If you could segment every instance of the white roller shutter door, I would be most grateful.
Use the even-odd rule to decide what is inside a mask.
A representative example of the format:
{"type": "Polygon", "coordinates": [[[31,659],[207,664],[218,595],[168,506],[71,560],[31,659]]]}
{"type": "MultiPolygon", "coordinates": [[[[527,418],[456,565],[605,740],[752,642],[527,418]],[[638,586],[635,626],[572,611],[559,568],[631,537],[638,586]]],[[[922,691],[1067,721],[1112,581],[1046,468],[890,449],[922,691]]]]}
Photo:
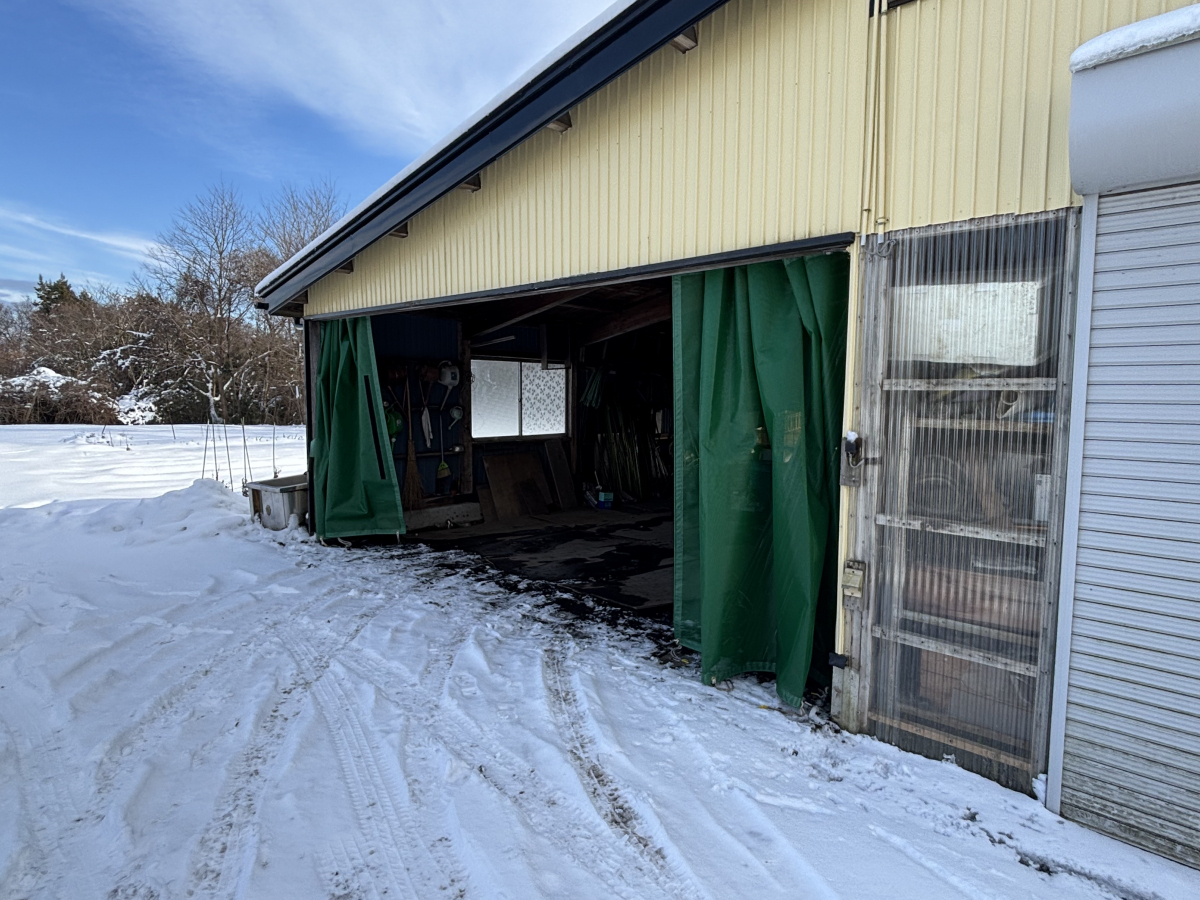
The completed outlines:
{"type": "Polygon", "coordinates": [[[1066,816],[1194,866],[1200,866],[1200,183],[1103,197],[1098,200],[1095,258],[1069,660],[1063,740],[1060,811],[1066,816]]]}

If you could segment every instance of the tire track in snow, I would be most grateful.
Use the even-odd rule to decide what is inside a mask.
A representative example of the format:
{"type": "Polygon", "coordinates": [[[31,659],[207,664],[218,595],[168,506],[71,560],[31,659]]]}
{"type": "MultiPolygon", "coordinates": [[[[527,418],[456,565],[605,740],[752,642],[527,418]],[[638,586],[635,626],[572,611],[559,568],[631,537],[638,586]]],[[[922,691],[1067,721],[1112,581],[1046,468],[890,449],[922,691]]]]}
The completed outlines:
{"type": "Polygon", "coordinates": [[[0,897],[62,897],[62,890],[51,890],[49,885],[57,885],[80,861],[71,857],[64,845],[73,831],[90,815],[77,800],[85,789],[85,778],[75,761],[79,756],[78,747],[66,747],[72,738],[68,729],[57,728],[47,734],[42,728],[46,710],[34,702],[10,696],[6,698],[10,718],[2,721],[14,763],[19,802],[17,829],[22,838],[21,846],[8,870],[0,874],[0,897]]]}
{"type": "MultiPolygon", "coordinates": [[[[392,763],[386,766],[394,785],[403,783],[407,792],[406,817],[407,829],[412,835],[411,847],[423,845],[451,888],[449,896],[466,896],[469,891],[469,877],[462,861],[455,852],[455,840],[448,823],[446,798],[440,789],[442,774],[433,770],[424,753],[411,753],[413,745],[411,741],[406,744],[405,766],[393,755],[385,755],[392,763]],[[433,789],[424,789],[427,784],[433,789]]],[[[431,694],[441,694],[459,648],[470,634],[471,628],[460,623],[452,629],[448,638],[442,645],[429,648],[427,660],[419,672],[413,673],[396,663],[385,663],[371,651],[348,645],[337,655],[340,663],[347,654],[371,654],[394,675],[394,681],[402,682],[405,689],[412,690],[420,685],[431,694]]],[[[326,630],[326,625],[310,623],[315,635],[326,630]]],[[[343,676],[339,680],[345,692],[345,680],[343,676]]],[[[336,730],[331,720],[331,732],[336,730]]],[[[334,706],[335,711],[344,706],[334,706]]]]}
{"type": "MultiPolygon", "coordinates": [[[[137,772],[137,763],[151,755],[193,712],[192,699],[211,684],[214,675],[220,676],[220,683],[211,687],[226,697],[233,695],[242,682],[230,678],[229,662],[239,661],[241,673],[255,664],[263,643],[282,626],[285,619],[278,617],[273,621],[259,611],[264,599],[259,594],[269,591],[271,585],[251,593],[251,598],[221,610],[208,610],[175,625],[196,629],[208,622],[224,625],[229,632],[256,636],[232,646],[216,640],[216,651],[209,655],[206,647],[188,647],[193,653],[190,673],[154,697],[135,721],[118,732],[109,742],[97,765],[95,779],[95,806],[99,806],[137,772]]],[[[288,611],[290,615],[303,615],[320,602],[322,596],[310,598],[288,611]]],[[[170,646],[178,651],[185,648],[185,642],[173,642],[170,646]]],[[[104,815],[97,809],[94,815],[104,815]]]]}
{"type": "Polygon", "coordinates": [[[424,728],[430,736],[506,800],[533,831],[581,870],[591,873],[606,886],[612,896],[635,900],[664,895],[658,879],[646,871],[640,859],[633,857],[625,841],[619,839],[596,816],[575,805],[565,793],[541,777],[529,763],[503,747],[500,737],[456,708],[443,703],[442,689],[452,666],[453,654],[441,652],[433,669],[441,676],[414,689],[408,672],[371,653],[349,645],[338,652],[338,659],[349,671],[370,682],[407,715],[412,726],[424,728]]]}
{"type": "Polygon", "coordinates": [[[273,692],[264,705],[271,707],[256,723],[247,746],[235,757],[213,817],[200,836],[188,877],[187,895],[204,894],[215,896],[241,897],[246,887],[257,845],[257,823],[263,795],[276,763],[290,736],[293,724],[309,701],[312,686],[329,668],[332,651],[354,640],[383,604],[378,604],[354,616],[349,634],[331,637],[328,647],[313,650],[308,671],[295,671],[284,686],[273,692]]]}
{"type": "Polygon", "coordinates": [[[318,869],[323,885],[331,900],[383,900],[376,889],[362,853],[356,842],[335,841],[319,856],[318,869]]]}
{"type": "MultiPolygon", "coordinates": [[[[689,814],[689,826],[693,835],[705,828],[713,832],[708,842],[723,848],[737,848],[743,865],[758,866],[757,896],[796,896],[798,891],[811,900],[839,900],[839,894],[763,810],[761,804],[776,806],[780,804],[757,798],[758,791],[739,778],[730,776],[724,763],[714,757],[709,739],[698,736],[687,721],[677,720],[673,724],[678,739],[671,745],[676,748],[674,763],[678,770],[717,775],[710,791],[695,791],[692,796],[698,807],[689,814]],[[774,859],[769,865],[763,854],[763,837],[776,847],[774,859]],[[746,834],[757,832],[757,846],[752,846],[745,841],[746,834]],[[686,761],[683,755],[691,753],[692,758],[686,761]]],[[[726,708],[716,703],[710,706],[705,715],[722,716],[719,710],[726,708]]],[[[694,682],[694,688],[707,691],[694,682]]],[[[797,812],[812,813],[806,809],[797,812]]]]}
{"type": "MultiPolygon", "coordinates": [[[[461,873],[444,870],[423,845],[421,833],[413,821],[410,798],[395,760],[389,760],[376,735],[366,722],[345,678],[336,668],[327,667],[323,675],[312,678],[312,693],[332,739],[360,828],[368,840],[368,856],[378,855],[384,862],[366,865],[376,882],[386,885],[380,893],[386,896],[406,895],[421,900],[431,896],[462,897],[465,891],[465,878],[461,873]],[[400,855],[401,846],[412,850],[407,858],[400,855]]],[[[302,668],[315,672],[312,651],[301,639],[291,635],[285,642],[302,668]]]]}
{"type": "Polygon", "coordinates": [[[310,685],[305,677],[296,674],[283,688],[273,691],[267,701],[270,710],[256,722],[248,744],[234,759],[214,815],[199,838],[188,877],[187,896],[196,894],[227,897],[241,897],[257,845],[257,821],[262,797],[276,761],[287,739],[291,721],[300,716],[310,685]]]}
{"type": "MultiPolygon", "coordinates": [[[[67,857],[66,844],[92,851],[97,842],[79,840],[87,830],[99,827],[109,815],[104,803],[115,789],[138,774],[140,757],[133,751],[168,712],[179,706],[181,718],[191,711],[182,705],[200,682],[188,678],[182,686],[175,682],[151,701],[145,713],[131,727],[124,729],[110,742],[91,774],[79,765],[83,752],[67,753],[62,747],[67,732],[58,732],[54,738],[43,736],[37,723],[45,717],[44,711],[27,712],[21,727],[24,749],[13,739],[22,800],[17,825],[26,836],[20,854],[0,883],[0,896],[43,896],[48,884],[59,884],[67,872],[77,871],[82,864],[100,876],[110,855],[94,860],[67,857]],[[81,805],[71,794],[72,783],[86,799],[81,805]]],[[[132,634],[92,653],[50,684],[56,687],[105,655],[128,650],[148,629],[138,629],[132,634]]],[[[130,883],[131,873],[125,870],[110,895],[114,897],[156,897],[156,888],[130,883]]],[[[206,662],[210,669],[234,653],[231,649],[206,662]]]]}
{"type": "MultiPolygon", "coordinates": [[[[103,878],[112,862],[110,849],[79,840],[81,831],[104,820],[91,801],[80,803],[79,797],[89,797],[90,779],[77,763],[82,754],[76,747],[74,753],[64,748],[68,729],[58,729],[46,736],[35,722],[27,717],[22,727],[24,752],[18,750],[17,738],[13,737],[20,797],[18,827],[23,839],[18,858],[0,882],[0,898],[57,898],[76,895],[62,883],[71,875],[87,872],[96,880],[103,878]]],[[[141,884],[136,892],[111,893],[105,896],[151,900],[158,896],[154,888],[141,884]]]]}
{"type": "MultiPolygon", "coordinates": [[[[399,777],[406,782],[418,831],[424,838],[425,845],[442,870],[452,876],[453,883],[463,888],[457,896],[468,896],[472,891],[466,867],[456,850],[456,832],[450,827],[451,806],[443,789],[445,776],[437,768],[433,755],[441,744],[410,715],[405,718],[406,725],[401,758],[396,759],[399,777]]],[[[473,629],[460,623],[451,630],[448,640],[441,647],[431,647],[429,656],[419,672],[414,674],[398,664],[386,662],[372,651],[357,647],[347,648],[339,656],[340,663],[347,654],[371,655],[395,674],[394,689],[399,681],[430,695],[441,697],[458,651],[470,635],[473,629]]]]}
{"type": "MultiPolygon", "coordinates": [[[[181,623],[192,627],[198,622],[217,622],[229,626],[232,632],[249,634],[253,637],[199,662],[184,684],[175,684],[152,701],[138,721],[118,734],[109,745],[97,768],[96,791],[98,802],[116,792],[137,774],[139,761],[148,758],[192,713],[191,700],[205,688],[220,692],[223,697],[233,696],[245,681],[231,676],[226,663],[234,659],[241,663],[239,673],[260,664],[273,635],[278,636],[288,616],[302,616],[323,602],[336,602],[340,592],[330,591],[310,597],[273,618],[262,614],[263,595],[272,593],[269,585],[252,593],[251,599],[237,603],[233,608],[204,612],[181,623]],[[238,616],[231,621],[230,612],[238,616]]],[[[136,869],[126,866],[120,875],[112,896],[124,896],[125,892],[140,889],[136,869]]],[[[242,842],[242,831],[254,828],[254,817],[240,821],[229,820],[223,824],[242,842]]],[[[377,608],[364,611],[365,618],[356,621],[351,639],[358,634],[377,608]]],[[[241,870],[248,873],[253,860],[253,853],[241,860],[241,870]]],[[[218,886],[229,880],[232,872],[225,872],[218,880],[218,886]]],[[[331,631],[329,641],[339,640],[331,631]]]]}
{"type": "Polygon", "coordinates": [[[873,824],[869,824],[868,829],[876,836],[965,896],[974,900],[995,900],[994,896],[966,879],[950,871],[918,850],[909,842],[873,824]]]}
{"type": "MultiPolygon", "coordinates": [[[[228,678],[227,662],[238,658],[246,669],[261,652],[261,645],[280,635],[289,619],[312,613],[327,616],[347,605],[358,605],[349,615],[339,615],[335,621],[348,621],[352,626],[349,635],[326,634],[330,646],[353,640],[384,605],[377,592],[351,588],[342,581],[327,576],[315,587],[324,588],[293,606],[265,605],[280,598],[272,596],[277,578],[247,586],[239,593],[249,597],[215,609],[207,605],[196,615],[186,616],[171,624],[195,630],[209,624],[256,637],[206,658],[202,653],[191,674],[154,698],[140,718],[111,741],[97,769],[97,806],[138,772],[137,760],[147,757],[192,713],[192,699],[210,684],[215,672],[224,676],[218,689],[231,696],[240,681],[228,678]],[[259,653],[245,659],[247,646],[259,648],[259,653]],[[375,603],[363,609],[364,600],[375,603]]],[[[286,742],[286,732],[307,701],[305,678],[294,678],[274,695],[274,708],[260,721],[248,745],[236,758],[216,813],[201,837],[190,869],[191,893],[221,893],[231,886],[234,891],[250,871],[257,839],[257,811],[267,783],[266,772],[286,742]]],[[[118,894],[135,886],[128,881],[133,875],[126,870],[113,890],[118,894]]],[[[329,666],[324,654],[316,663],[315,679],[329,666]]],[[[369,584],[365,578],[357,578],[363,588],[369,584]]]]}
{"type": "MultiPolygon", "coordinates": [[[[283,610],[284,615],[264,616],[261,610],[264,602],[263,594],[271,594],[272,583],[250,592],[251,598],[222,609],[205,611],[174,624],[197,629],[201,623],[223,624],[230,633],[250,634],[254,636],[234,646],[219,646],[216,654],[205,656],[203,647],[190,664],[192,671],[180,682],[173,682],[150,702],[136,721],[119,732],[110,742],[97,767],[96,794],[100,801],[120,787],[121,783],[136,774],[136,763],[147,756],[193,713],[192,700],[204,688],[220,691],[224,697],[232,695],[243,681],[230,677],[229,661],[241,662],[239,673],[253,667],[263,652],[263,647],[291,616],[303,616],[323,602],[329,607],[343,600],[342,592],[330,590],[283,610]],[[212,685],[213,676],[219,676],[220,684],[212,685]]],[[[378,607],[364,611],[367,620],[377,612],[378,607]]],[[[357,637],[365,619],[352,633],[357,637]]],[[[173,646],[184,649],[184,642],[176,642],[173,646]]]]}
{"type": "MultiPolygon", "coordinates": [[[[134,722],[119,731],[109,742],[96,767],[94,806],[99,807],[137,773],[138,762],[150,756],[194,711],[192,700],[209,682],[214,673],[228,674],[227,662],[239,659],[243,664],[240,671],[245,671],[255,660],[255,655],[245,653],[249,641],[223,650],[195,665],[191,673],[156,696],[134,722]]],[[[234,682],[225,678],[225,683],[218,689],[225,698],[234,695],[234,682]]],[[[95,815],[104,815],[97,807],[95,815]]]]}
{"type": "Polygon", "coordinates": [[[637,855],[666,895],[682,899],[709,896],[689,875],[681,874],[668,857],[667,850],[651,835],[654,830],[623,792],[615,779],[600,762],[594,740],[588,730],[588,713],[567,666],[566,653],[561,645],[553,642],[542,651],[543,677],[552,719],[567,749],[567,755],[583,786],[600,816],[637,855]]]}
{"type": "Polygon", "coordinates": [[[21,842],[13,860],[0,881],[0,895],[21,900],[34,896],[41,881],[51,872],[51,848],[54,844],[47,819],[34,813],[50,806],[58,806],[54,800],[45,796],[41,788],[44,784],[42,777],[31,769],[30,763],[34,758],[34,743],[29,740],[24,741],[26,750],[22,753],[17,734],[6,721],[5,729],[9,737],[8,745],[13,756],[19,796],[18,833],[21,837],[21,842]]]}

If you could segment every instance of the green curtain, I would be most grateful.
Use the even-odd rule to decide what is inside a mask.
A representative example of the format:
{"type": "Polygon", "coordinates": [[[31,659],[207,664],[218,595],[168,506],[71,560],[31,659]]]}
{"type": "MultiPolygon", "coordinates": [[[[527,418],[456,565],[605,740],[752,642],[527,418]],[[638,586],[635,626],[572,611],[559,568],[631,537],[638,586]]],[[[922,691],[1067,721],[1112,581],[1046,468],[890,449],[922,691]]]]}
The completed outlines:
{"type": "Polygon", "coordinates": [[[313,437],[309,453],[313,460],[313,507],[317,537],[323,538],[405,533],[399,488],[382,404],[370,320],[367,316],[320,323],[320,352],[313,403],[313,437]]]}
{"type": "Polygon", "coordinates": [[[849,260],[847,254],[832,254],[677,276],[672,283],[675,368],[675,628],[678,641],[701,652],[703,680],[710,684],[750,670],[776,672],[779,697],[799,706],[811,668],[819,679],[826,670],[826,642],[814,649],[814,636],[831,636],[836,606],[836,553],[839,446],[843,399],[849,260]]]}

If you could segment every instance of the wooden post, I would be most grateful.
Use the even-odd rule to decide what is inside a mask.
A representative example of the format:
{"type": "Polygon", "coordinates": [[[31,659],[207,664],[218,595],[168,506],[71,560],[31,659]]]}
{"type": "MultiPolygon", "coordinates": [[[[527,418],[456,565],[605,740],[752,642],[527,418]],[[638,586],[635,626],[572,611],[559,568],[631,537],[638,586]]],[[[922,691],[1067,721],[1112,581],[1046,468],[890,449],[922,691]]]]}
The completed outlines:
{"type": "Polygon", "coordinates": [[[460,494],[471,494],[474,490],[473,440],[471,430],[471,396],[472,388],[470,339],[464,335],[461,319],[458,323],[458,334],[460,365],[459,404],[463,409],[463,417],[459,424],[461,442],[464,448],[461,458],[461,470],[459,482],[460,494]]]}

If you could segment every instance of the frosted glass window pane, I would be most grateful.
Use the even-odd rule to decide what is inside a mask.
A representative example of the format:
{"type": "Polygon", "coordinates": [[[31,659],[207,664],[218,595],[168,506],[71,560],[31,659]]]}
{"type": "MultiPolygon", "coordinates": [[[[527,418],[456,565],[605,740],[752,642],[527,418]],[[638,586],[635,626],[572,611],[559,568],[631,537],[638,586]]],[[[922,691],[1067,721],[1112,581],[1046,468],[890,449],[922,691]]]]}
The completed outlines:
{"type": "Polygon", "coordinates": [[[472,360],[471,410],[472,432],[473,437],[488,437],[513,436],[519,434],[519,419],[520,363],[494,360],[472,360]]]}
{"type": "Polygon", "coordinates": [[[566,370],[562,368],[542,369],[539,363],[522,363],[523,435],[561,434],[566,432],[566,370]]]}
{"type": "Polygon", "coordinates": [[[1032,366],[1042,361],[1052,350],[1043,338],[1045,331],[1042,327],[1042,284],[1037,281],[985,282],[970,283],[897,285],[893,290],[893,359],[945,363],[1032,366]]]}

